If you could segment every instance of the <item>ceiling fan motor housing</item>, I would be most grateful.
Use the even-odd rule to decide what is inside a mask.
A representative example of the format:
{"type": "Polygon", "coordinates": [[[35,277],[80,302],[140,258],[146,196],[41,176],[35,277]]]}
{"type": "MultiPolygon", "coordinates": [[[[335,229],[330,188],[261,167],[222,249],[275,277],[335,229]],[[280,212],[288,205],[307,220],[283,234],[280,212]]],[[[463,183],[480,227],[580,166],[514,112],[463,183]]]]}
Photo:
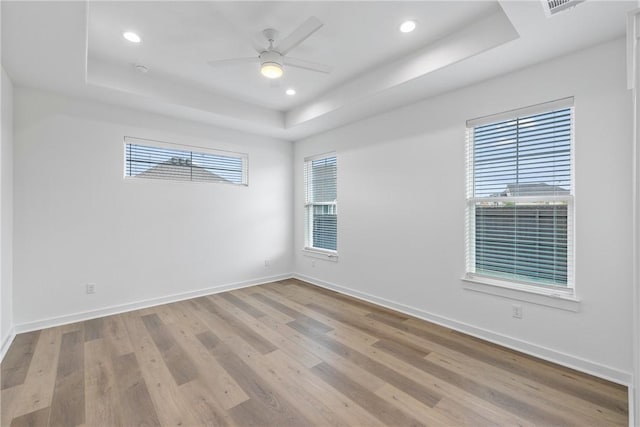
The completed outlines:
{"type": "Polygon", "coordinates": [[[279,65],[281,68],[283,65],[283,61],[282,56],[279,52],[272,50],[267,51],[263,51],[259,56],[260,62],[262,66],[268,63],[273,63],[279,65]]]}

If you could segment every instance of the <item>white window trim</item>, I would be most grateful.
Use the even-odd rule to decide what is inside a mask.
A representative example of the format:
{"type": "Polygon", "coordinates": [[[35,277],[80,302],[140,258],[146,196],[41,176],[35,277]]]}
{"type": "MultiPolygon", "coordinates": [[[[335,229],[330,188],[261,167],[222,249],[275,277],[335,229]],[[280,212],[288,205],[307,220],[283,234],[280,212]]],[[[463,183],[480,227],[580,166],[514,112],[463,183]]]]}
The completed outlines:
{"type": "Polygon", "coordinates": [[[138,179],[134,176],[127,176],[127,144],[137,144],[160,148],[173,149],[182,149],[200,153],[207,154],[238,157],[242,160],[242,183],[224,182],[225,181],[215,182],[217,184],[225,184],[234,186],[249,187],[249,157],[248,153],[237,152],[228,150],[214,149],[206,147],[184,144],[179,144],[138,137],[124,136],[123,142],[123,179],[128,181],[145,182],[154,182],[166,185],[166,182],[192,185],[197,184],[208,185],[212,182],[175,180],[167,179],[138,179]]]}
{"type": "MultiPolygon", "coordinates": [[[[468,120],[466,124],[467,130],[466,157],[467,186],[466,193],[466,221],[470,221],[470,209],[480,198],[473,197],[473,176],[471,172],[473,165],[473,143],[468,133],[476,127],[521,116],[533,115],[558,109],[573,108],[573,126],[571,134],[571,196],[553,196],[544,198],[553,201],[564,201],[568,203],[568,226],[569,232],[567,257],[572,267],[570,274],[571,279],[567,287],[520,282],[469,272],[470,263],[475,263],[475,250],[470,239],[475,239],[475,230],[471,221],[465,227],[466,233],[465,252],[468,258],[465,264],[465,274],[461,279],[463,283],[463,289],[561,309],[575,312],[579,311],[580,301],[576,293],[575,262],[575,190],[575,105],[573,96],[557,100],[468,120]]],[[[526,197],[498,197],[496,201],[515,201],[540,200],[536,197],[526,197]]]]}
{"type": "Polygon", "coordinates": [[[511,119],[517,116],[526,116],[539,114],[548,111],[566,108],[574,107],[574,97],[567,97],[560,99],[538,104],[527,107],[520,108],[467,120],[466,125],[467,128],[472,128],[492,123],[511,119]]]}
{"type": "Polygon", "coordinates": [[[305,246],[302,250],[304,256],[320,259],[336,262],[338,261],[338,252],[336,251],[329,250],[310,247],[305,246]]]}
{"type": "MultiPolygon", "coordinates": [[[[334,262],[338,262],[338,250],[333,250],[313,247],[308,245],[309,237],[311,232],[308,228],[308,225],[305,220],[304,228],[305,227],[303,235],[303,255],[315,258],[328,260],[334,262]]],[[[329,157],[336,157],[337,161],[337,153],[334,151],[327,152],[303,158],[303,165],[306,165],[310,161],[322,159],[329,157]]],[[[303,216],[306,218],[306,211],[308,204],[306,200],[306,195],[304,197],[304,206],[305,212],[303,216]]],[[[304,192],[306,193],[306,180],[303,178],[304,188],[304,192]]],[[[337,212],[338,199],[336,194],[336,200],[335,204],[337,212]]],[[[337,237],[337,229],[336,231],[336,239],[337,237]]],[[[337,181],[337,177],[337,171],[336,176],[337,181]]]]}
{"type": "Polygon", "coordinates": [[[520,283],[492,279],[485,276],[479,276],[472,274],[467,274],[462,279],[462,286],[465,290],[497,296],[509,299],[522,301],[544,306],[551,307],[574,312],[578,312],[580,308],[580,300],[574,293],[564,291],[564,289],[553,289],[537,285],[519,284],[520,283]]]}

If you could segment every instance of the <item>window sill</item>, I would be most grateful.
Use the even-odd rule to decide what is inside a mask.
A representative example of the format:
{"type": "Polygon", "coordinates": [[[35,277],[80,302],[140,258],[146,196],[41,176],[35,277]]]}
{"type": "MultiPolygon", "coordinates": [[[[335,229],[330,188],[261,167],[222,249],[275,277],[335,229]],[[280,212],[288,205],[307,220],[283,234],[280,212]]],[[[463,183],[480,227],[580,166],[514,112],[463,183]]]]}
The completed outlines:
{"type": "Polygon", "coordinates": [[[237,187],[247,187],[250,185],[247,183],[237,183],[221,181],[209,181],[187,180],[164,178],[148,178],[132,176],[123,176],[124,181],[132,182],[157,183],[152,185],[162,184],[167,185],[167,183],[177,183],[180,185],[187,183],[188,184],[203,184],[207,185],[214,184],[218,184],[229,185],[237,187]]]}
{"type": "Polygon", "coordinates": [[[484,277],[472,276],[466,276],[462,278],[464,290],[488,294],[510,299],[528,302],[539,305],[551,307],[574,312],[578,312],[580,308],[580,301],[575,295],[544,288],[536,288],[532,286],[512,284],[484,277]]]}
{"type": "Polygon", "coordinates": [[[316,258],[325,260],[333,262],[338,262],[338,256],[337,252],[331,251],[325,251],[317,249],[311,248],[304,248],[302,251],[304,256],[316,258]]]}

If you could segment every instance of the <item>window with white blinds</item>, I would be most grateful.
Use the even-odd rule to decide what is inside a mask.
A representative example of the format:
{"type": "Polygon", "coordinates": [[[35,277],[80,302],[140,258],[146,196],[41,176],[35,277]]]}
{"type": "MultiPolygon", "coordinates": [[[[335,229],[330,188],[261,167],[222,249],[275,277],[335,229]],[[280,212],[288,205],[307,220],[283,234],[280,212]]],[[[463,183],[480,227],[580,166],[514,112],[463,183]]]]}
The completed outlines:
{"type": "Polygon", "coordinates": [[[467,169],[468,173],[467,196],[467,277],[472,279],[486,277],[500,282],[552,287],[570,292],[573,286],[573,100],[569,98],[467,122],[467,169]]]}
{"type": "Polygon", "coordinates": [[[248,157],[246,154],[212,150],[200,148],[193,152],[193,147],[135,138],[125,137],[125,177],[182,181],[211,182],[247,185],[247,161],[248,157]]]}
{"type": "Polygon", "coordinates": [[[304,172],[305,198],[305,246],[307,249],[337,252],[337,159],[335,154],[314,157],[305,159],[304,172]]]}

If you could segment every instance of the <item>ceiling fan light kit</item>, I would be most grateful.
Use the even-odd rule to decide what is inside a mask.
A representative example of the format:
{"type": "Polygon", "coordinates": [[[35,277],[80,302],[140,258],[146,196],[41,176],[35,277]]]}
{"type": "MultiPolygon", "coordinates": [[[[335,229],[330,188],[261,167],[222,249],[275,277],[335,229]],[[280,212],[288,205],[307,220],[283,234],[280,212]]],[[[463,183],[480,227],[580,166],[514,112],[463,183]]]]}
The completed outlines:
{"type": "Polygon", "coordinates": [[[270,79],[276,79],[282,77],[283,73],[283,69],[279,64],[275,63],[264,63],[261,67],[261,71],[262,75],[270,79]]]}
{"type": "MultiPolygon", "coordinates": [[[[284,65],[305,70],[328,74],[332,70],[328,66],[300,59],[287,57],[288,52],[295,48],[324,25],[317,18],[312,16],[305,21],[295,30],[290,35],[283,39],[274,47],[274,43],[278,36],[277,30],[269,28],[262,31],[263,35],[270,45],[266,48],[258,49],[257,48],[261,74],[270,79],[277,79],[283,76],[284,72],[284,65]]],[[[253,62],[256,58],[239,58],[208,61],[209,65],[215,66],[219,64],[253,62]]]]}
{"type": "Polygon", "coordinates": [[[259,55],[261,66],[261,74],[266,77],[272,79],[276,79],[282,77],[283,73],[282,56],[279,52],[272,50],[268,50],[263,52],[259,55]]]}

